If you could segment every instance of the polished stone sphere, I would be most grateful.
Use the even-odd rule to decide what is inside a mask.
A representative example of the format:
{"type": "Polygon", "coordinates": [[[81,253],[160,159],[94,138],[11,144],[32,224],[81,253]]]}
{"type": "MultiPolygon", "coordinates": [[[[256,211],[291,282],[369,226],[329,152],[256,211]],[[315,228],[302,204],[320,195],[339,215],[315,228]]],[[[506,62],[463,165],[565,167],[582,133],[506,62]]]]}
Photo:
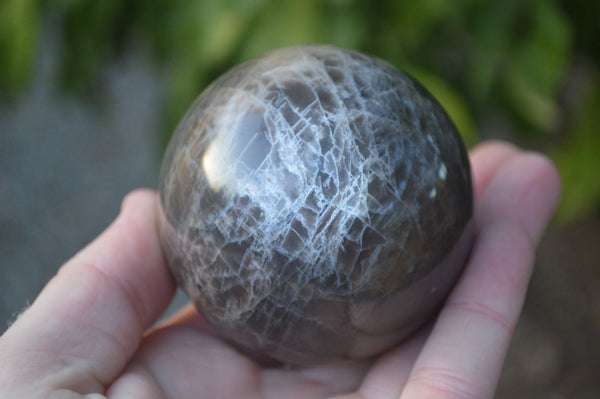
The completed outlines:
{"type": "Polygon", "coordinates": [[[200,95],[179,125],[167,149],[160,174],[160,234],[166,257],[178,284],[195,303],[202,315],[227,339],[243,351],[290,363],[306,364],[365,358],[386,350],[416,330],[438,310],[461,271],[472,241],[472,189],[468,155],[454,125],[435,99],[412,78],[384,62],[365,55],[328,46],[309,46],[280,49],[247,62],[224,74],[200,95]]]}

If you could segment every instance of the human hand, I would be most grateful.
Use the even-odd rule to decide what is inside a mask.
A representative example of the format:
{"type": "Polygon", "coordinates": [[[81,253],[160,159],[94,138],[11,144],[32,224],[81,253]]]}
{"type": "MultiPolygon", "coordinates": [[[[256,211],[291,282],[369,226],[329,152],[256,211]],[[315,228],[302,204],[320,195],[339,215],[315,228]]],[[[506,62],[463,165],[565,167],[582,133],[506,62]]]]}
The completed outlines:
{"type": "Polygon", "coordinates": [[[556,170],[546,158],[500,143],[487,143],[476,148],[471,155],[476,195],[475,210],[476,239],[466,269],[437,318],[419,332],[390,351],[373,360],[305,368],[287,368],[263,367],[230,347],[209,327],[190,304],[160,326],[151,327],[173,297],[175,285],[161,252],[156,229],[157,195],[148,191],[136,191],[124,200],[120,215],[106,231],[61,268],[35,301],[0,339],[0,398],[211,398],[343,398],[347,399],[396,398],[492,398],[509,342],[521,309],[532,268],[535,248],[558,202],[560,185],[556,170]]]}

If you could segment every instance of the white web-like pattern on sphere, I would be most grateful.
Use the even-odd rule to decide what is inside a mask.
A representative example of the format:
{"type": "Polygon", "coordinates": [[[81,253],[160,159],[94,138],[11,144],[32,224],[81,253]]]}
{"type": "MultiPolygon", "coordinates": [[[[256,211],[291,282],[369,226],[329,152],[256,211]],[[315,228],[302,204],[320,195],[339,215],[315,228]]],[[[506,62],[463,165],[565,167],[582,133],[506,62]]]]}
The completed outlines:
{"type": "MultiPolygon", "coordinates": [[[[311,48],[309,52],[301,49],[252,63],[214,85],[196,104],[190,119],[182,126],[182,140],[172,156],[177,172],[165,181],[165,208],[175,208],[178,239],[172,241],[185,273],[186,291],[198,296],[207,317],[234,327],[251,322],[254,336],[284,342],[296,327],[311,325],[328,332],[349,321],[334,318],[324,322],[312,309],[318,304],[367,310],[357,299],[362,295],[391,295],[392,290],[429,271],[452,243],[430,238],[456,224],[455,204],[447,200],[448,211],[432,204],[448,195],[448,185],[461,179],[455,167],[462,157],[448,132],[449,121],[409,78],[364,57],[327,48],[311,48]],[[439,148],[443,144],[455,152],[445,157],[439,148]]],[[[365,318],[355,313],[352,320],[365,318]]]]}

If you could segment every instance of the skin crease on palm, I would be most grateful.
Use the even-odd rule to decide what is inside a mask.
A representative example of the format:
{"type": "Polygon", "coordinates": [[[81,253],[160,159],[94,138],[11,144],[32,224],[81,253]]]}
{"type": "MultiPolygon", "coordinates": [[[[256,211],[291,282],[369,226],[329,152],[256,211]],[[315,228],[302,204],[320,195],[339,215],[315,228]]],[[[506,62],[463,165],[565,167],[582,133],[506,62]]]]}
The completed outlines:
{"type": "Polygon", "coordinates": [[[65,264],[33,303],[0,339],[0,397],[5,398],[228,398],[342,398],[346,399],[431,398],[489,398],[493,397],[508,345],[522,306],[533,265],[535,248],[557,205],[561,193],[558,172],[547,158],[500,142],[487,142],[470,152],[476,196],[475,218],[476,238],[466,269],[435,320],[397,347],[370,361],[305,368],[265,368],[226,345],[189,305],[162,325],[152,327],[172,298],[175,288],[160,248],[156,230],[157,195],[149,190],[136,191],[125,198],[120,215],[104,233],[65,264]]]}

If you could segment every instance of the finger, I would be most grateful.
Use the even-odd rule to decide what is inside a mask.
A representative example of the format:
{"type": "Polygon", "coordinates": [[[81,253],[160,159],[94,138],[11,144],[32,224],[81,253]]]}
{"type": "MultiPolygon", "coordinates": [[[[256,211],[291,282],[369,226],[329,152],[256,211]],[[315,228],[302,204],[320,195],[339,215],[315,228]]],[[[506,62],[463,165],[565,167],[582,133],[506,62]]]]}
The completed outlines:
{"type": "Polygon", "coordinates": [[[139,344],[143,331],[155,320],[168,304],[173,294],[175,285],[167,269],[159,243],[156,225],[157,195],[149,191],[140,191],[130,194],[124,201],[120,215],[106,231],[61,268],[59,272],[44,289],[38,298],[6,334],[4,342],[23,362],[29,362],[29,373],[39,372],[38,378],[56,378],[55,385],[69,382],[70,388],[80,392],[99,391],[121,371],[139,344]],[[62,381],[71,377],[77,373],[77,380],[62,381]]]}
{"type": "Polygon", "coordinates": [[[528,234],[534,244],[538,242],[559,201],[560,195],[560,181],[558,173],[554,165],[542,155],[534,153],[523,153],[518,157],[510,159],[485,190],[476,210],[476,222],[479,229],[498,220],[507,220],[517,224],[528,234]],[[507,189],[514,186],[514,189],[507,189]]]}
{"type": "Polygon", "coordinates": [[[504,164],[508,159],[520,154],[522,151],[510,143],[498,141],[489,141],[481,144],[476,147],[471,151],[470,156],[472,167],[473,180],[475,192],[475,198],[479,199],[489,184],[495,174],[498,170],[500,165],[504,164]]]}
{"type": "Polygon", "coordinates": [[[512,333],[522,306],[533,263],[534,245],[550,218],[557,204],[560,188],[558,176],[555,169],[548,160],[536,154],[521,154],[507,159],[494,175],[482,195],[475,215],[479,230],[473,251],[464,274],[451,294],[438,319],[431,335],[417,361],[401,397],[405,399],[437,397],[441,394],[451,397],[479,398],[492,397],[512,333]],[[504,202],[497,201],[498,194],[504,202]]]}

